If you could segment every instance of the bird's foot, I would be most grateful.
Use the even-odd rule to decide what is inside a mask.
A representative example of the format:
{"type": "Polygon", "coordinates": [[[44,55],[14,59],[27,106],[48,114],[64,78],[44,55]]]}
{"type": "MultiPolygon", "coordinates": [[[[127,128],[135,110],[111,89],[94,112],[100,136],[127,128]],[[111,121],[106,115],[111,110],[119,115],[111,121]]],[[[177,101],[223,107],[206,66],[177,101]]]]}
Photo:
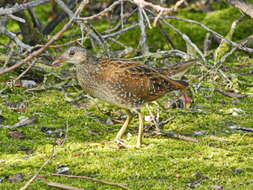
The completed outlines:
{"type": "Polygon", "coordinates": [[[136,145],[128,145],[124,143],[125,142],[120,139],[116,139],[114,140],[117,144],[118,148],[141,148],[141,144],[137,143],[136,145]]]}

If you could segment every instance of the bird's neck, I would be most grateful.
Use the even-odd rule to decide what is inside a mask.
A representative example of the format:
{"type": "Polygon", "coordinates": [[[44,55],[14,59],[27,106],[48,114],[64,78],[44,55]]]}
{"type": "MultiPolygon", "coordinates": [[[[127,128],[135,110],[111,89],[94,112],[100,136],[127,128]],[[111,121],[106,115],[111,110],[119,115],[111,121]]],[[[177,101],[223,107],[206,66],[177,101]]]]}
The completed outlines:
{"type": "Polygon", "coordinates": [[[87,59],[87,63],[90,64],[94,65],[98,63],[97,62],[98,58],[95,56],[91,54],[88,54],[87,59]]]}

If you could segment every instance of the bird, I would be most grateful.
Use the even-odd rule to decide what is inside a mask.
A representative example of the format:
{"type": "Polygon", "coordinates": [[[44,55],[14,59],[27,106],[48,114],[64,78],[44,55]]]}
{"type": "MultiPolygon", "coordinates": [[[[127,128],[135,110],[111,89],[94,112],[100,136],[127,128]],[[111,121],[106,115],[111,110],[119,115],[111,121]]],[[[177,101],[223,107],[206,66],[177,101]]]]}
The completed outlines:
{"type": "Polygon", "coordinates": [[[188,104],[193,100],[187,95],[188,83],[183,80],[176,80],[171,78],[171,76],[184,72],[189,69],[190,66],[197,62],[196,60],[192,60],[180,65],[176,65],[162,69],[156,69],[136,61],[132,61],[128,59],[112,58],[99,58],[92,54],[85,48],[73,46],[69,48],[51,64],[60,66],[60,63],[66,62],[75,64],[77,78],[82,89],[89,95],[109,103],[126,110],[126,119],[116,136],[115,141],[120,145],[129,146],[122,142],[122,137],[126,130],[134,115],[134,112],[138,114],[139,120],[139,126],[136,145],[130,147],[140,148],[142,144],[144,125],[144,118],[140,108],[144,105],[156,100],[171,91],[178,90],[180,91],[186,104],[188,104]]]}

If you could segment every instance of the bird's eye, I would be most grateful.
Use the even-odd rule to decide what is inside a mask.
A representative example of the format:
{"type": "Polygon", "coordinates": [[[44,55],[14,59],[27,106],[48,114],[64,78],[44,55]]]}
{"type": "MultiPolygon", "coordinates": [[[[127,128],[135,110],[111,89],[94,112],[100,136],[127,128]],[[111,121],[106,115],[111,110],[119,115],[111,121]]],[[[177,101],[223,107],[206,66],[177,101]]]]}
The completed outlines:
{"type": "Polygon", "coordinates": [[[74,49],[73,51],[72,49],[69,53],[70,56],[73,56],[75,53],[74,49]]]}

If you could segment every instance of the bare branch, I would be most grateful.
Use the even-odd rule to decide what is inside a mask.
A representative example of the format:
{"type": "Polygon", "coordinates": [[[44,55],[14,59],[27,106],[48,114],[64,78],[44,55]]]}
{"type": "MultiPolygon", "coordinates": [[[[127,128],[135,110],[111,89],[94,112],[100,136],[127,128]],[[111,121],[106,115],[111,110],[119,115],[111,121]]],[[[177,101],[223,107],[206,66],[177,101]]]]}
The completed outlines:
{"type": "MultiPolygon", "coordinates": [[[[64,11],[60,11],[62,12],[58,13],[56,17],[51,21],[42,29],[42,33],[45,35],[50,34],[54,29],[67,15],[64,11]]],[[[70,0],[67,4],[67,5],[71,10],[74,9],[74,8],[78,2],[82,1],[80,0],[70,0]]]]}
{"type": "Polygon", "coordinates": [[[36,51],[35,51],[23,60],[14,65],[10,67],[5,69],[1,69],[0,71],[0,75],[4,74],[21,66],[25,64],[31,60],[36,56],[40,54],[46,49],[48,48],[50,44],[51,44],[55,41],[59,39],[64,32],[70,27],[76,16],[77,17],[80,13],[81,11],[88,2],[88,0],[83,0],[82,2],[76,11],[74,15],[64,27],[57,33],[42,47],[36,51]]]}
{"type": "Polygon", "coordinates": [[[65,13],[67,13],[70,18],[72,18],[74,14],[72,11],[73,10],[70,10],[68,6],[61,0],[55,0],[57,3],[62,9],[65,13]]]}
{"type": "Polygon", "coordinates": [[[142,59],[147,57],[162,58],[174,56],[176,56],[180,57],[184,59],[188,59],[192,56],[182,51],[178,50],[174,49],[176,50],[162,51],[158,51],[154,53],[149,53],[146,55],[139,56],[132,58],[128,59],[131,60],[135,60],[142,59]]]}
{"type": "Polygon", "coordinates": [[[136,27],[140,25],[136,23],[137,24],[134,24],[128,27],[124,28],[121,30],[114,33],[103,35],[102,34],[103,39],[104,39],[117,36],[122,34],[123,33],[136,27]]]}
{"type": "Polygon", "coordinates": [[[39,20],[36,16],[35,11],[34,12],[33,8],[28,8],[28,11],[32,19],[33,23],[36,28],[38,28],[39,31],[42,31],[42,27],[41,24],[39,20]]]}
{"type": "Polygon", "coordinates": [[[144,14],[144,9],[142,7],[138,7],[139,15],[139,26],[141,31],[140,42],[139,42],[141,49],[142,54],[147,54],[149,51],[148,44],[147,46],[147,42],[146,27],[145,26],[143,14],[144,14]]]}
{"type": "Polygon", "coordinates": [[[54,187],[67,190],[85,190],[83,189],[71,186],[58,183],[47,181],[45,181],[48,186],[54,187]]]}
{"type": "Polygon", "coordinates": [[[253,53],[253,49],[251,48],[245,47],[241,44],[239,44],[230,40],[227,39],[223,36],[217,32],[211,29],[202,23],[198,22],[198,21],[182,18],[181,18],[174,16],[163,16],[162,18],[172,19],[179,20],[187,22],[196,24],[198,25],[207,31],[211,33],[217,37],[218,38],[223,40],[229,44],[230,45],[234,47],[236,47],[241,50],[251,53],[253,53]]]}
{"type": "Polygon", "coordinates": [[[104,14],[110,11],[117,5],[118,5],[123,1],[130,1],[128,0],[119,0],[115,2],[108,7],[106,8],[102,11],[97,14],[87,17],[84,17],[76,18],[77,20],[84,21],[92,20],[96,18],[98,18],[104,15],[106,15],[104,14]]]}
{"type": "Polygon", "coordinates": [[[9,15],[8,16],[14,20],[18,21],[19,22],[25,23],[26,21],[24,19],[11,14],[9,15]]]}
{"type": "Polygon", "coordinates": [[[14,13],[17,12],[24,10],[28,9],[26,8],[37,6],[43,3],[45,3],[49,1],[50,0],[34,0],[34,1],[22,4],[17,4],[10,8],[0,8],[0,15],[9,15],[14,13]]]}
{"type": "Polygon", "coordinates": [[[162,14],[163,15],[171,13],[176,11],[180,5],[181,6],[185,1],[186,0],[179,0],[174,6],[170,8],[166,8],[159,5],[156,5],[150,2],[146,2],[145,0],[130,0],[130,2],[132,2],[139,6],[140,7],[144,8],[149,7],[153,8],[156,11],[162,14]]]}
{"type": "Polygon", "coordinates": [[[228,3],[237,8],[238,8],[246,14],[250,16],[252,19],[253,17],[253,6],[248,4],[242,0],[226,0],[228,3]]]}
{"type": "Polygon", "coordinates": [[[185,40],[186,44],[187,44],[197,52],[205,63],[206,61],[206,60],[203,54],[200,49],[195,45],[187,35],[183,33],[175,27],[167,22],[167,21],[164,20],[166,19],[162,19],[162,22],[169,27],[175,31],[185,40]]]}
{"type": "Polygon", "coordinates": [[[32,47],[24,43],[20,40],[18,38],[15,33],[13,33],[8,30],[3,26],[0,26],[0,33],[1,33],[7,36],[12,40],[15,41],[16,45],[22,49],[27,49],[25,50],[31,51],[32,47]]]}

